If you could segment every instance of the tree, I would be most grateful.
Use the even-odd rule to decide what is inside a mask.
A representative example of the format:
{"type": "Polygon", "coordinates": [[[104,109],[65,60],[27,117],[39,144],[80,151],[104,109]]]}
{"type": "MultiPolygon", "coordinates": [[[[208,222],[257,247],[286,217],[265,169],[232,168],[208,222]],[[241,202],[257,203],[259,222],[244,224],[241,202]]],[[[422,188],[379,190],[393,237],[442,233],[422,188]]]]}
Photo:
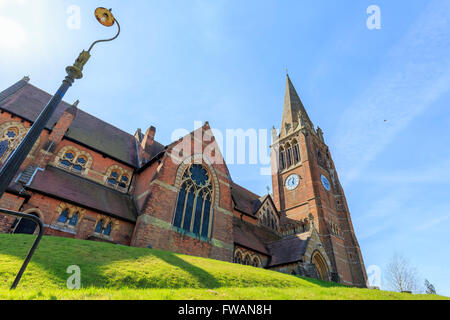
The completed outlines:
{"type": "Polygon", "coordinates": [[[435,288],[433,284],[431,284],[426,278],[425,283],[426,294],[437,294],[435,288]]]}
{"type": "Polygon", "coordinates": [[[405,257],[401,255],[396,253],[392,258],[386,269],[386,279],[390,288],[391,289],[398,292],[414,292],[416,293],[421,291],[419,284],[419,277],[416,268],[412,267],[409,262],[405,257]]]}

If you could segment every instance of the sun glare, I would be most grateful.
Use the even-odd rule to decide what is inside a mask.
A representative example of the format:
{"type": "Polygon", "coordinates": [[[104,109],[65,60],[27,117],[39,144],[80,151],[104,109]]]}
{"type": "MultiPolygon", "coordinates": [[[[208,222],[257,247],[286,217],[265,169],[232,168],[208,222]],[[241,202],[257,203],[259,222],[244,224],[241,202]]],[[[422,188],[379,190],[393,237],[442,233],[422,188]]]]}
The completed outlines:
{"type": "Polygon", "coordinates": [[[26,39],[26,33],[23,27],[19,24],[13,20],[2,17],[0,17],[0,49],[17,49],[21,47],[25,43],[26,39]]]}

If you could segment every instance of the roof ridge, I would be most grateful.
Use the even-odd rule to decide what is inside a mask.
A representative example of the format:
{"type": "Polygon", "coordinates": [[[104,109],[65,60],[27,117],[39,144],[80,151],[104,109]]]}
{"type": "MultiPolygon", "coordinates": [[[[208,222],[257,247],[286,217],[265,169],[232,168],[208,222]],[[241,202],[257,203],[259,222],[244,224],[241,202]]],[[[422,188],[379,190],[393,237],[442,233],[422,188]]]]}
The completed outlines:
{"type": "Polygon", "coordinates": [[[23,78],[11,86],[0,92],[0,103],[7,99],[9,97],[13,95],[25,87],[29,83],[23,78]]]}
{"type": "Polygon", "coordinates": [[[241,185],[236,183],[237,182],[232,181],[232,185],[235,186],[236,186],[250,193],[255,196],[259,199],[262,197],[263,196],[261,196],[246,188],[241,185]]]}

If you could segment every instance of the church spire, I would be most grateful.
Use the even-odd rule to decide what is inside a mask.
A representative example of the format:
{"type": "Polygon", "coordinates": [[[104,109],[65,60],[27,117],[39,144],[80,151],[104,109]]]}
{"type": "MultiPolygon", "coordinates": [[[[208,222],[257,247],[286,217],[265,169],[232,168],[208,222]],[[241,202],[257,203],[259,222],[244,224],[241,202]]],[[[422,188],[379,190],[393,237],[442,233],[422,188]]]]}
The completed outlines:
{"type": "Polygon", "coordinates": [[[282,119],[281,132],[281,136],[285,135],[292,129],[296,129],[299,124],[303,126],[308,123],[313,129],[314,127],[307,113],[305,108],[302,103],[296,90],[290,79],[289,75],[287,73],[287,82],[283,113],[282,119]]]}

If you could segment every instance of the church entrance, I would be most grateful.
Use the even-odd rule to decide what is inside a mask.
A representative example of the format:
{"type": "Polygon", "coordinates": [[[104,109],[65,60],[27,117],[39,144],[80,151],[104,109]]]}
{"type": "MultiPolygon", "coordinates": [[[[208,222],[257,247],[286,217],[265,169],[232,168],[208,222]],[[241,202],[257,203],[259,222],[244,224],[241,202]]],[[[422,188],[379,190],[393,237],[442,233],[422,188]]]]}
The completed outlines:
{"type": "MultiPolygon", "coordinates": [[[[34,221],[27,219],[21,218],[19,222],[14,231],[14,234],[30,234],[30,235],[34,234],[35,231],[37,227],[37,225],[34,221]]],[[[36,213],[29,213],[34,216],[39,217],[36,213]]]]}
{"type": "Polygon", "coordinates": [[[329,281],[329,275],[327,264],[325,260],[321,254],[317,251],[313,254],[312,261],[312,262],[315,266],[320,280],[329,281]]]}

